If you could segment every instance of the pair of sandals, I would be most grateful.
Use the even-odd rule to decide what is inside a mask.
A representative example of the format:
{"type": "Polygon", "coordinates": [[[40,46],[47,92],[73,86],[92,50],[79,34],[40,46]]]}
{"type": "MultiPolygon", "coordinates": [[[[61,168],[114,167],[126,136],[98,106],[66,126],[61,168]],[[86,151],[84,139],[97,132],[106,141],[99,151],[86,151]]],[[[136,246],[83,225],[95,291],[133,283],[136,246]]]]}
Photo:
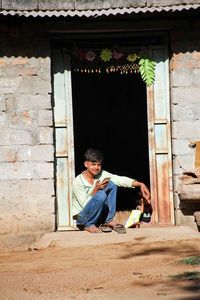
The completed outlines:
{"type": "Polygon", "coordinates": [[[126,233],[126,229],[124,225],[122,224],[117,224],[111,227],[109,225],[103,224],[104,225],[100,225],[99,228],[99,230],[100,228],[102,232],[112,232],[112,230],[116,231],[118,234],[122,234],[126,233]]]}

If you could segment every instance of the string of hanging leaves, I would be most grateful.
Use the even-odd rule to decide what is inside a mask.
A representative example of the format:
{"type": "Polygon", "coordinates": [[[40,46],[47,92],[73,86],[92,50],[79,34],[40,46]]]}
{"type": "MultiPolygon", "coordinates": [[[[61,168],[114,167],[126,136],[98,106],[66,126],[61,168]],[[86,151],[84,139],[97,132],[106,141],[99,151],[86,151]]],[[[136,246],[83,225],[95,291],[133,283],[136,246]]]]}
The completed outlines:
{"type": "Polygon", "coordinates": [[[156,63],[149,57],[144,53],[140,52],[136,53],[115,46],[111,49],[105,48],[98,51],[81,49],[76,47],[73,51],[72,56],[72,65],[75,72],[88,73],[100,73],[104,71],[107,73],[118,72],[122,74],[136,73],[140,73],[142,79],[146,84],[147,86],[151,86],[155,79],[155,71],[156,63]]]}

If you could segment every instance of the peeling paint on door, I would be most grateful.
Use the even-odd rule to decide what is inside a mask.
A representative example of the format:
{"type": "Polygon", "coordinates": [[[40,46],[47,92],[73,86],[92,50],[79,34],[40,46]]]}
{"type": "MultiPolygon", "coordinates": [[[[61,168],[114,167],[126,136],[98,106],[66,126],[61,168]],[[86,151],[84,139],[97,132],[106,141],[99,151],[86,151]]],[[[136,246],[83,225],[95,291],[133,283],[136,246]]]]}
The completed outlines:
{"type": "Polygon", "coordinates": [[[169,82],[168,59],[165,47],[152,49],[152,55],[156,63],[156,79],[153,87],[147,88],[148,119],[149,129],[149,147],[150,169],[151,190],[153,209],[154,210],[153,219],[155,223],[166,224],[174,224],[174,209],[173,200],[172,177],[171,139],[170,109],[169,90],[169,82]]]}

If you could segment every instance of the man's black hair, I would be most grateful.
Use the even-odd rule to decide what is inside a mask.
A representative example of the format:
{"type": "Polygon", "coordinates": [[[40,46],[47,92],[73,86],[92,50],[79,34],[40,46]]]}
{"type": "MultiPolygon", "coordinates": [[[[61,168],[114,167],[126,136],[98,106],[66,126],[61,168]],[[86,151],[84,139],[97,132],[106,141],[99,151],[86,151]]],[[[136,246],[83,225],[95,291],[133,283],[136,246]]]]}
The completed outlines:
{"type": "Polygon", "coordinates": [[[104,157],[101,151],[96,149],[90,148],[85,152],[84,157],[85,161],[96,162],[102,162],[104,158],[104,157]]]}

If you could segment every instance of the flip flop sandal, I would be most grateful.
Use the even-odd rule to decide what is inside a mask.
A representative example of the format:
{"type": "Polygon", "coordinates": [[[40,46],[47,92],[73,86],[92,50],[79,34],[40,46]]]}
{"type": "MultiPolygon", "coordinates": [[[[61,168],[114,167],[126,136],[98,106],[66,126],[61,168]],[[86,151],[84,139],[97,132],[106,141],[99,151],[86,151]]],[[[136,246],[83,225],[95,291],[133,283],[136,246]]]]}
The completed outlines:
{"type": "Polygon", "coordinates": [[[126,229],[123,224],[115,224],[117,225],[113,226],[113,230],[117,232],[118,234],[122,234],[126,233],[126,229]]]}
{"type": "Polygon", "coordinates": [[[112,232],[112,228],[106,225],[102,225],[98,227],[100,228],[99,229],[103,232],[107,232],[105,233],[109,232],[112,232]]]}

